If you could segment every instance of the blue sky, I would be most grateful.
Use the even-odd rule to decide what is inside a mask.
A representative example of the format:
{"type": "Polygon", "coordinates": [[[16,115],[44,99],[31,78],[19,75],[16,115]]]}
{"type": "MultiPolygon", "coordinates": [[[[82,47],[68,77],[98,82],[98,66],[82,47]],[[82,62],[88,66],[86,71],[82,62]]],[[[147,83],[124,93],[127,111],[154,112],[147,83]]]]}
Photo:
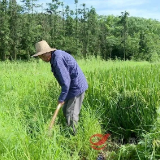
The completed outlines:
{"type": "MultiPolygon", "coordinates": [[[[86,7],[90,8],[91,6],[95,8],[98,15],[113,15],[118,16],[122,14],[120,13],[125,11],[129,12],[130,16],[134,16],[138,17],[149,18],[155,19],[160,21],[160,0],[78,0],[78,4],[79,8],[84,2],[86,5],[86,7]]],[[[74,0],[59,0],[65,4],[71,6],[69,7],[74,9],[75,7],[74,0]]],[[[38,0],[37,3],[42,4],[50,3],[53,1],[51,0],[38,0]]],[[[17,0],[18,3],[21,0],[17,0]]]]}

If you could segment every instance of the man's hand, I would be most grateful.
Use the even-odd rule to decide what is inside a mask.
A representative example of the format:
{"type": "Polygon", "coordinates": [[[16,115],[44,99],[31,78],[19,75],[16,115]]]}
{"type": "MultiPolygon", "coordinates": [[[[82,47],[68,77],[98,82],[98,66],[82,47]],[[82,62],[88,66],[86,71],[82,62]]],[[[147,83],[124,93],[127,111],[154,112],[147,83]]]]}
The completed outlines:
{"type": "Polygon", "coordinates": [[[66,102],[62,101],[64,102],[59,102],[58,100],[58,105],[61,104],[61,106],[66,102]]]}

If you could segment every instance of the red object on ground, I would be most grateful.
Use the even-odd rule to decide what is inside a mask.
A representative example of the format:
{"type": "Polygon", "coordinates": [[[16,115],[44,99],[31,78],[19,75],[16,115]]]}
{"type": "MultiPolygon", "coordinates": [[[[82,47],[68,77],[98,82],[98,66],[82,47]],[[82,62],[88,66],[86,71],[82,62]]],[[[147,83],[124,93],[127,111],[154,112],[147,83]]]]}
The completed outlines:
{"type": "Polygon", "coordinates": [[[105,148],[106,144],[105,143],[110,135],[111,134],[104,134],[106,135],[99,134],[95,134],[91,136],[90,139],[90,143],[92,144],[91,147],[96,150],[103,150],[101,149],[105,148]],[[94,142],[91,140],[95,137],[101,138],[100,139],[98,142],[94,142]],[[99,149],[99,145],[100,146],[102,147],[100,147],[99,149]],[[102,146],[101,145],[104,145],[102,146]]]}

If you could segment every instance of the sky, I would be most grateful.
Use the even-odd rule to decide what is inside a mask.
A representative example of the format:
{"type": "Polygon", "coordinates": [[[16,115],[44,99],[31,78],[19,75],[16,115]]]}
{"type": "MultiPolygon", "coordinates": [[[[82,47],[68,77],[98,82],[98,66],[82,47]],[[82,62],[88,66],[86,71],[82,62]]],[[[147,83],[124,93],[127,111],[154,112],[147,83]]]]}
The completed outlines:
{"type": "MultiPolygon", "coordinates": [[[[120,16],[121,14],[121,12],[125,12],[125,11],[129,12],[129,16],[140,17],[146,18],[149,19],[149,18],[154,19],[160,21],[160,0],[78,0],[78,7],[81,7],[83,3],[85,3],[87,8],[91,8],[91,7],[95,8],[97,14],[100,15],[109,15],[120,16]]],[[[62,2],[66,5],[69,5],[71,9],[75,9],[75,7],[74,0],[59,0],[62,2]]],[[[50,3],[53,1],[51,0],[37,0],[37,3],[42,4],[50,3]]],[[[17,0],[18,4],[20,1],[21,0],[17,0]]]]}

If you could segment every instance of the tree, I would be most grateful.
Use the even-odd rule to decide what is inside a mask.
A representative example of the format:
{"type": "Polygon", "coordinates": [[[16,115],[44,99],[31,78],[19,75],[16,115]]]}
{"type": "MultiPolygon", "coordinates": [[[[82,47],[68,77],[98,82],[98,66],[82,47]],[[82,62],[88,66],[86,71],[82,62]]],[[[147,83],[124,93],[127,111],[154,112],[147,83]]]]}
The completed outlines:
{"type": "Polygon", "coordinates": [[[9,33],[10,35],[9,24],[9,19],[8,10],[7,5],[8,7],[8,2],[7,0],[4,0],[0,1],[0,59],[2,60],[6,60],[6,59],[9,54],[9,44],[10,40],[9,33]]]}
{"type": "Polygon", "coordinates": [[[25,50],[25,57],[26,59],[30,59],[30,54],[33,54],[34,52],[34,45],[32,44],[35,44],[35,37],[37,36],[35,32],[34,33],[36,26],[36,21],[34,19],[35,15],[34,17],[34,5],[35,7],[34,1],[37,1],[35,0],[24,0],[22,1],[26,4],[23,7],[25,13],[24,13],[22,17],[23,19],[22,28],[22,32],[21,36],[23,37],[21,37],[22,47],[21,45],[22,50],[25,50]]]}
{"type": "Polygon", "coordinates": [[[17,5],[16,0],[10,0],[9,5],[9,13],[10,21],[9,19],[10,33],[10,49],[12,52],[10,53],[10,57],[12,60],[16,60],[17,58],[18,49],[20,45],[20,19],[19,12],[21,11],[21,7],[17,5]]]}
{"type": "Polygon", "coordinates": [[[119,22],[122,26],[121,35],[122,40],[121,44],[122,42],[123,51],[124,61],[126,58],[126,43],[128,35],[128,19],[129,13],[125,11],[126,12],[121,12],[122,15],[118,17],[120,17],[120,22],[119,22]]]}

